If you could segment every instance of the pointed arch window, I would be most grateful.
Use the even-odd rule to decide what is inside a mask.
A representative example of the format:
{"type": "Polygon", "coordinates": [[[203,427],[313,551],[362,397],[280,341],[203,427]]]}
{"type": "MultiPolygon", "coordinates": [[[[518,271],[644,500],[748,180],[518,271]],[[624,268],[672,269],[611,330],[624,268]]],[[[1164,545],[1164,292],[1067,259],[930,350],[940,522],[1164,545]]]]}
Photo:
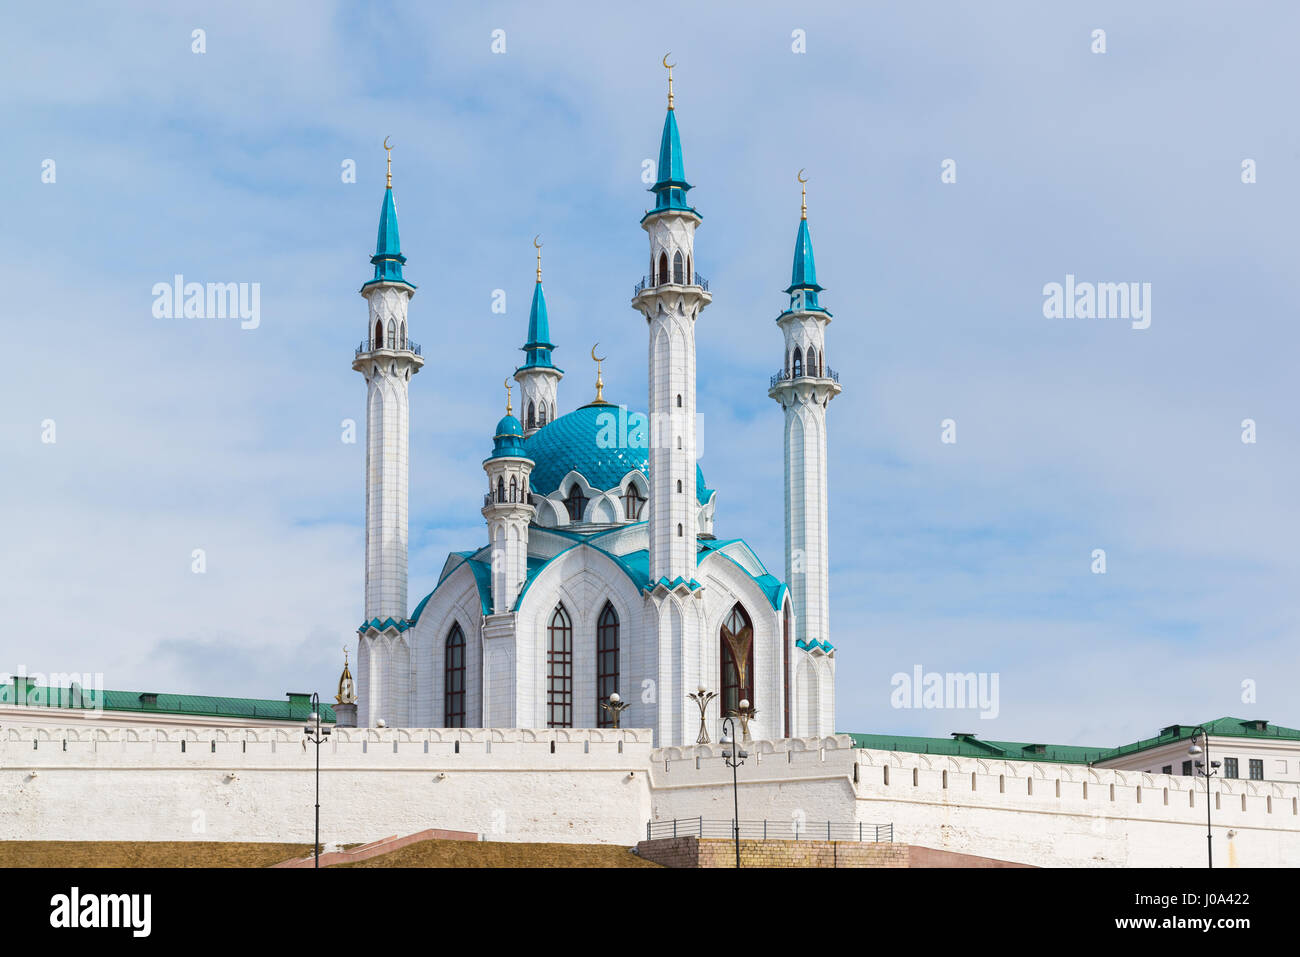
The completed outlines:
{"type": "Polygon", "coordinates": [[[519,501],[518,496],[518,488],[517,477],[513,476],[512,475],[510,485],[510,502],[513,503],[519,501]]]}
{"type": "Polygon", "coordinates": [[[686,280],[688,284],[693,283],[692,258],[689,254],[686,259],[686,280]]]}
{"type": "Polygon", "coordinates": [[[388,324],[387,347],[389,349],[396,349],[396,324],[391,318],[388,324]]]}
{"type": "Polygon", "coordinates": [[[684,283],[684,272],[682,255],[680,250],[674,253],[673,262],[673,282],[680,285],[684,283]]]}
{"type": "Polygon", "coordinates": [[[546,425],[548,420],[547,403],[542,401],[539,411],[538,428],[546,425]]]}
{"type": "Polygon", "coordinates": [[[400,347],[403,349],[407,349],[406,323],[404,321],[400,326],[400,347]]]}
{"type": "Polygon", "coordinates": [[[562,605],[556,605],[548,627],[547,686],[547,727],[573,727],[573,632],[570,618],[562,605]]]}
{"type": "Polygon", "coordinates": [[[619,690],[619,619],[611,604],[607,601],[597,623],[597,706],[598,727],[612,727],[613,722],[610,714],[600,704],[607,701],[610,695],[619,690]]]}
{"type": "Polygon", "coordinates": [[[466,683],[465,637],[460,626],[456,622],[446,637],[444,665],[444,726],[451,728],[465,727],[466,711],[465,699],[466,683]]]}
{"type": "Polygon", "coordinates": [[[527,428],[532,429],[536,427],[536,411],[535,402],[530,399],[527,408],[527,428]]]}
{"type": "Polygon", "coordinates": [[[656,285],[668,282],[668,261],[666,253],[661,252],[659,259],[659,266],[656,285]]]}
{"type": "Polygon", "coordinates": [[[788,600],[784,605],[783,622],[783,673],[784,737],[788,738],[792,737],[791,692],[790,658],[791,650],[791,631],[792,625],[790,604],[788,600]]]}
{"type": "Polygon", "coordinates": [[[628,521],[635,521],[640,519],[642,509],[646,499],[640,495],[639,490],[634,482],[629,482],[625,494],[625,514],[628,521]]]}
{"type": "Polygon", "coordinates": [[[569,494],[565,501],[570,521],[575,522],[581,521],[585,512],[587,500],[579,484],[575,481],[571,486],[569,494]]]}
{"type": "Polygon", "coordinates": [[[741,604],[736,603],[723,623],[720,630],[721,687],[722,691],[721,707],[723,716],[736,712],[742,699],[748,701],[751,707],[755,706],[753,667],[753,628],[750,618],[741,604]]]}
{"type": "Polygon", "coordinates": [[[806,362],[808,375],[815,377],[819,375],[818,366],[818,357],[816,349],[809,345],[806,356],[806,362]]]}
{"type": "Polygon", "coordinates": [[[383,329],[382,320],[376,320],[372,345],[372,349],[377,349],[382,348],[383,342],[383,329]]]}
{"type": "Polygon", "coordinates": [[[799,346],[794,346],[794,356],[790,361],[790,374],[796,379],[803,375],[803,353],[799,351],[799,346]]]}
{"type": "Polygon", "coordinates": [[[496,502],[505,502],[505,486],[503,477],[498,477],[496,502]]]}

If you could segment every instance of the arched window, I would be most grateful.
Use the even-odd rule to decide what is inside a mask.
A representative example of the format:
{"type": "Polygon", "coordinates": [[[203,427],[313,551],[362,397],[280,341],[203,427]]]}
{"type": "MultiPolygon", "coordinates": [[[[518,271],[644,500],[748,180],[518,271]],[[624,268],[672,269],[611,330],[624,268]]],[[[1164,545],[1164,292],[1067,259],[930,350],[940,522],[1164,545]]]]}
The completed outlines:
{"type": "Polygon", "coordinates": [[[803,367],[802,356],[800,348],[796,346],[793,353],[792,364],[791,369],[793,378],[801,377],[803,373],[802,371],[803,367]]]}
{"type": "Polygon", "coordinates": [[[547,406],[547,402],[542,402],[539,411],[538,426],[539,428],[546,425],[548,420],[547,406]]]}
{"type": "Polygon", "coordinates": [[[784,604],[783,625],[783,688],[784,710],[784,737],[788,738],[792,737],[792,727],[791,704],[792,699],[790,665],[791,627],[792,626],[790,605],[788,601],[784,604]]]}
{"type": "Polygon", "coordinates": [[[582,520],[585,510],[587,499],[583,493],[579,484],[575,481],[571,487],[569,494],[565,502],[570,521],[577,522],[582,520]]]}
{"type": "Polygon", "coordinates": [[[465,695],[466,686],[465,637],[459,624],[454,624],[446,639],[445,646],[444,673],[444,726],[451,728],[464,727],[466,718],[465,695]]]}
{"type": "Polygon", "coordinates": [[[682,254],[680,250],[675,252],[673,259],[673,282],[676,284],[684,284],[684,275],[682,254]]]}
{"type": "Polygon", "coordinates": [[[809,376],[815,377],[819,375],[817,360],[817,353],[815,347],[809,346],[806,356],[806,363],[809,376]]]}
{"type": "Polygon", "coordinates": [[[514,503],[518,501],[518,486],[516,477],[512,475],[510,485],[510,502],[514,503]]]}
{"type": "Polygon", "coordinates": [[[676,399],[676,404],[678,408],[683,408],[683,400],[681,394],[677,394],[676,399]]]}
{"type": "Polygon", "coordinates": [[[676,483],[677,487],[677,492],[681,494],[684,490],[683,481],[679,478],[676,483]]]}
{"type": "Polygon", "coordinates": [[[686,279],[688,284],[693,283],[692,261],[690,255],[688,255],[686,261],[686,279]]]}
{"type": "Polygon", "coordinates": [[[497,491],[496,502],[502,502],[506,501],[505,496],[505,486],[503,477],[498,476],[497,491]]]}
{"type": "Polygon", "coordinates": [[[573,635],[570,619],[562,605],[557,605],[548,628],[547,684],[547,727],[573,727],[573,647],[572,643],[573,635]]]}
{"type": "Polygon", "coordinates": [[[530,399],[527,408],[527,428],[532,429],[536,427],[536,410],[534,401],[530,399]]]}
{"type": "Polygon", "coordinates": [[[661,253],[659,260],[659,266],[656,284],[662,284],[668,282],[668,261],[665,253],[661,253]]]}
{"type": "Polygon", "coordinates": [[[612,727],[613,723],[611,716],[600,704],[607,701],[610,695],[619,690],[619,619],[611,604],[607,602],[600,616],[597,627],[597,707],[598,727],[612,727]]]}
{"type": "Polygon", "coordinates": [[[677,526],[677,537],[683,537],[684,533],[683,525],[680,522],[677,526]]]}
{"type": "Polygon", "coordinates": [[[625,493],[625,516],[630,521],[639,520],[645,500],[641,495],[635,483],[629,481],[625,493]]]}
{"type": "Polygon", "coordinates": [[[407,349],[406,324],[404,321],[400,326],[400,345],[402,349],[407,349]]]}
{"type": "Polygon", "coordinates": [[[755,704],[753,666],[753,628],[750,619],[742,606],[737,602],[722,624],[720,632],[721,685],[722,691],[721,707],[723,716],[736,712],[742,699],[747,700],[752,708],[755,704]],[[743,662],[743,667],[738,671],[737,662],[743,662]]]}
{"type": "Polygon", "coordinates": [[[392,349],[396,349],[396,323],[390,318],[388,326],[387,348],[392,349]]]}
{"type": "Polygon", "coordinates": [[[376,320],[376,322],[372,344],[372,349],[377,349],[382,348],[383,342],[383,328],[381,320],[376,320]]]}

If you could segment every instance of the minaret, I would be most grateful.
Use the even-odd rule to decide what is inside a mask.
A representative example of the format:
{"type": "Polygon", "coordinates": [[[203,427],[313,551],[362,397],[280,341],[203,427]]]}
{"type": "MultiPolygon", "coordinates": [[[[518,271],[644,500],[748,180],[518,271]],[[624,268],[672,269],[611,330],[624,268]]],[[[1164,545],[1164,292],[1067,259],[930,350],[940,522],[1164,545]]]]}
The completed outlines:
{"type": "Polygon", "coordinates": [[[687,203],[686,194],[691,187],[685,180],[681,145],[674,109],[671,66],[664,57],[664,66],[669,69],[668,105],[661,140],[656,184],[650,189],[656,196],[655,206],[640,221],[649,236],[650,274],[637,286],[632,305],[646,318],[649,335],[649,473],[650,494],[648,519],[650,583],[672,589],[691,587],[696,569],[696,358],[694,324],[701,309],[711,301],[706,282],[695,272],[694,233],[703,218],[687,203]]]}
{"type": "Polygon", "coordinates": [[[537,251],[536,279],[529,319],[528,340],[522,348],[526,355],[526,362],[515,371],[514,379],[519,383],[521,392],[521,414],[526,437],[558,416],[557,399],[557,385],[564,372],[554,366],[551,359],[551,351],[556,347],[550,341],[548,314],[542,283],[541,246],[536,236],[533,241],[537,251]]]}
{"type": "Polygon", "coordinates": [[[529,499],[529,479],[534,464],[523,447],[523,427],[513,415],[507,379],[507,413],[496,425],[493,454],[482,463],[488,479],[488,491],[482,513],[487,521],[491,548],[491,582],[493,613],[499,615],[511,612],[526,579],[527,570],[528,527],[536,512],[529,499]]]}
{"type": "Polygon", "coordinates": [[[373,278],[362,286],[360,292],[369,305],[366,337],[356,351],[352,367],[367,379],[367,423],[365,620],[404,620],[407,614],[407,565],[409,466],[408,382],[424,363],[418,346],[408,338],[407,308],[416,288],[402,277],[403,263],[392,187],[391,150],[388,154],[387,182],[379,223],[373,278]]]}
{"type": "MultiPolygon", "coordinates": [[[[785,291],[790,295],[790,305],[776,320],[784,334],[785,350],[782,371],[772,378],[769,395],[781,404],[785,414],[785,497],[786,577],[791,593],[798,637],[808,644],[828,639],[828,526],[826,444],[825,424],[828,402],[841,392],[837,374],[828,367],[825,349],[825,329],[832,315],[820,305],[812,245],[807,222],[806,190],[804,186],[801,217],[795,245],[791,284],[785,291]]],[[[804,184],[802,169],[797,179],[804,184]]]]}

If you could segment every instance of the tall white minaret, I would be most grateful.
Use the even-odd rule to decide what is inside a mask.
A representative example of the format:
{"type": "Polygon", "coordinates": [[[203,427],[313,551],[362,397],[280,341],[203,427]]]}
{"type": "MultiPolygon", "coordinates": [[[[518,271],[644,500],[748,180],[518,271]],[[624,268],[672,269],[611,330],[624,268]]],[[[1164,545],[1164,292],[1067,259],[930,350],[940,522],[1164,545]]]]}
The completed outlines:
{"type": "Polygon", "coordinates": [[[798,639],[807,645],[828,640],[828,513],[827,502],[826,417],[828,402],[841,392],[837,374],[828,367],[824,332],[832,316],[819,302],[813,250],[807,224],[806,186],[803,190],[802,212],[794,253],[789,307],[776,320],[784,334],[785,349],[782,371],[772,378],[769,394],[784,409],[786,580],[791,592],[798,639]]]}
{"type": "Polygon", "coordinates": [[[364,376],[367,384],[365,622],[360,630],[358,657],[358,722],[363,728],[382,718],[391,727],[409,721],[409,649],[402,638],[407,614],[407,578],[409,459],[408,382],[424,363],[417,345],[408,338],[407,309],[416,287],[403,278],[398,223],[394,204],[389,151],[386,189],[380,216],[373,278],[360,288],[369,305],[366,335],[356,351],[352,367],[364,376]]]}
{"type": "Polygon", "coordinates": [[[551,359],[551,351],[556,347],[550,341],[547,307],[542,284],[541,245],[536,236],[533,243],[537,250],[536,282],[529,317],[528,340],[522,348],[526,355],[526,363],[516,370],[514,377],[520,386],[520,414],[525,436],[529,436],[558,417],[557,392],[558,381],[563,377],[563,371],[555,367],[551,359]]]}
{"type": "Polygon", "coordinates": [[[493,614],[502,615],[511,612],[527,577],[528,527],[536,512],[530,501],[529,479],[534,464],[523,447],[523,428],[513,414],[507,381],[507,413],[496,425],[493,454],[482,463],[489,483],[482,513],[487,522],[489,535],[493,614]]]}
{"type": "Polygon", "coordinates": [[[695,579],[697,547],[696,452],[696,354],[694,324],[701,309],[712,301],[705,281],[695,273],[694,233],[703,218],[687,203],[682,152],[673,102],[672,77],[670,66],[668,104],[659,153],[655,206],[640,220],[649,237],[650,273],[637,289],[632,305],[646,318],[649,335],[648,401],[650,421],[649,476],[650,492],[648,521],[650,584],[673,589],[687,587],[695,579]]]}

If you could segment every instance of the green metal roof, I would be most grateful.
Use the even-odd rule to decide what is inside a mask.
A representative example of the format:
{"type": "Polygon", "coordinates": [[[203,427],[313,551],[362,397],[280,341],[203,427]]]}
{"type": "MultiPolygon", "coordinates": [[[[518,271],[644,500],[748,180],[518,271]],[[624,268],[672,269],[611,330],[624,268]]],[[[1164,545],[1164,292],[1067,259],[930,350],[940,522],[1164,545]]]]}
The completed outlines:
{"type": "MultiPolygon", "coordinates": [[[[230,697],[133,692],[76,688],[53,688],[26,683],[21,684],[16,680],[0,686],[0,704],[24,707],[41,707],[153,714],[252,719],[269,721],[306,720],[311,712],[310,694],[288,693],[286,701],[230,697]]],[[[321,722],[334,723],[336,719],[332,706],[321,702],[321,722]]]]}
{"type": "Polygon", "coordinates": [[[1173,725],[1162,730],[1158,736],[1112,748],[983,740],[972,734],[957,734],[949,738],[849,733],[855,747],[904,752],[1012,760],[1024,760],[1071,764],[1093,764],[1191,738],[1198,727],[1203,727],[1214,737],[1268,738],[1300,741],[1300,730],[1276,726],[1257,719],[1221,718],[1201,725],[1173,725]]]}

